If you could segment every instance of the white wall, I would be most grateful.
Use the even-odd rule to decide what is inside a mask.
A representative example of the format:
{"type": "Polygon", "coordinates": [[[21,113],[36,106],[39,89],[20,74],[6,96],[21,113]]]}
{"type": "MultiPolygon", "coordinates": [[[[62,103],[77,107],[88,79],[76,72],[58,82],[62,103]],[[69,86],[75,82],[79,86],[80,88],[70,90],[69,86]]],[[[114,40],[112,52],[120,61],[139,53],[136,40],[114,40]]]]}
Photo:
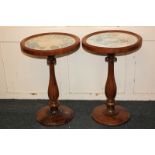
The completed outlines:
{"type": "MultiPolygon", "coordinates": [[[[87,34],[95,31],[107,29],[120,29],[129,30],[140,34],[143,38],[143,46],[138,52],[130,55],[118,57],[118,61],[115,64],[115,72],[118,90],[117,99],[122,100],[155,100],[155,52],[155,27],[0,27],[0,94],[0,98],[35,99],[47,99],[47,91],[49,76],[47,63],[45,59],[37,59],[26,56],[21,52],[19,44],[20,40],[30,35],[38,33],[57,31],[72,33],[77,35],[81,38],[87,34]]],[[[57,59],[56,72],[57,79],[60,92],[60,99],[89,99],[87,100],[105,99],[104,91],[104,87],[107,75],[107,64],[104,56],[98,56],[86,53],[81,47],[77,52],[71,55],[60,58],[57,59]]]]}

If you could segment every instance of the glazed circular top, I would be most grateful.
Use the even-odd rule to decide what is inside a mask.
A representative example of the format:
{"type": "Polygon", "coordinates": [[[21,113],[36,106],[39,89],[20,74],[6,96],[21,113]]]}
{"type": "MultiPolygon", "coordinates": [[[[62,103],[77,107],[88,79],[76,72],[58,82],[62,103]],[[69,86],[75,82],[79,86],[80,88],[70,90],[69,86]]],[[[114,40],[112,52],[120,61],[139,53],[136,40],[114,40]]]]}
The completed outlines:
{"type": "Polygon", "coordinates": [[[20,44],[23,51],[23,52],[34,55],[39,56],[50,56],[63,54],[77,50],[80,44],[80,39],[76,36],[72,34],[57,32],[54,32],[50,33],[44,33],[31,36],[26,38],[22,40],[20,44]]]}
{"type": "Polygon", "coordinates": [[[98,54],[121,54],[130,52],[135,50],[141,47],[142,41],[142,37],[137,34],[128,31],[118,30],[108,30],[106,31],[100,31],[89,34],[82,39],[82,44],[85,49],[93,53],[98,54]]]}

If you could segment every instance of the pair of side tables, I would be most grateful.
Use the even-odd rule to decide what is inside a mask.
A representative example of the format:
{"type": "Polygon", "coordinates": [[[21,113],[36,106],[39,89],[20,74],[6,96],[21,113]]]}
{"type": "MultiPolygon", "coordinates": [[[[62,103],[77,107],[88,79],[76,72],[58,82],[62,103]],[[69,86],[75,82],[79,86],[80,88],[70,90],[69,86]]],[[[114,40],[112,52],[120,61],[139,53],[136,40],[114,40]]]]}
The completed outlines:
{"type": "MultiPolygon", "coordinates": [[[[115,79],[114,70],[114,63],[117,59],[116,56],[127,54],[137,51],[141,47],[142,43],[142,39],[139,35],[132,32],[121,30],[109,30],[105,31],[100,31],[89,34],[85,36],[82,40],[82,45],[85,50],[94,54],[102,55],[107,57],[105,59],[108,63],[108,74],[106,83],[105,88],[105,93],[107,98],[105,104],[95,107],[92,112],[92,118],[97,122],[104,125],[109,125],[111,126],[120,125],[128,121],[130,117],[129,112],[124,108],[116,104],[115,98],[117,90],[115,79]]],[[[80,38],[72,34],[56,32],[50,33],[44,33],[31,36],[24,39],[20,43],[22,51],[28,54],[42,57],[46,57],[49,65],[50,75],[48,90],[49,101],[47,106],[42,107],[37,113],[36,116],[37,121],[44,125],[49,126],[56,125],[60,125],[64,124],[68,122],[73,118],[74,114],[73,110],[65,105],[61,105],[58,99],[59,95],[59,91],[56,80],[54,66],[56,63],[56,56],[60,55],[64,56],[71,53],[75,52],[79,48],[80,44],[80,38]]]]}

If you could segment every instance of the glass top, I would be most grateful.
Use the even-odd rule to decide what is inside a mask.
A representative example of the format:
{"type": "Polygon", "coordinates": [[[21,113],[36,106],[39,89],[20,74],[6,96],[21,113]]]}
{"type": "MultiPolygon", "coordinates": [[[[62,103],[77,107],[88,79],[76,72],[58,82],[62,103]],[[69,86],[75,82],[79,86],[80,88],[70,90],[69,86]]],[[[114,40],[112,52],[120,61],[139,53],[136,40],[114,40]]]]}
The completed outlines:
{"type": "Polygon", "coordinates": [[[86,42],[91,45],[93,45],[99,47],[113,48],[117,48],[129,46],[135,44],[138,40],[139,39],[135,36],[131,34],[120,32],[100,32],[102,33],[95,34],[91,36],[88,38],[87,38],[86,42]]]}
{"type": "Polygon", "coordinates": [[[46,34],[44,35],[33,37],[29,39],[25,42],[25,46],[32,49],[39,50],[54,50],[64,48],[70,46],[75,43],[75,39],[72,37],[68,35],[58,34],[46,34]]]}

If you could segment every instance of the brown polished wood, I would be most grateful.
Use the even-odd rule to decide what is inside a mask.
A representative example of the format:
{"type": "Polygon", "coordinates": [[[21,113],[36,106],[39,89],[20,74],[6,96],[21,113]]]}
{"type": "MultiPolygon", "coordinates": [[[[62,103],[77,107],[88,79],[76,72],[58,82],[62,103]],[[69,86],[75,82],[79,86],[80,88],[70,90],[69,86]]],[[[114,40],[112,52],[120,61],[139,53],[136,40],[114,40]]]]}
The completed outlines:
{"type": "Polygon", "coordinates": [[[106,125],[119,125],[124,123],[129,120],[130,116],[129,112],[124,108],[118,105],[116,105],[115,98],[117,90],[116,81],[115,83],[114,68],[114,62],[117,61],[116,56],[115,58],[114,54],[109,54],[106,58],[107,63],[108,61],[108,75],[105,87],[105,93],[107,98],[106,103],[106,105],[102,105],[95,108],[94,109],[92,113],[92,118],[99,123],[106,125]]]}
{"type": "Polygon", "coordinates": [[[75,35],[67,33],[57,32],[52,32],[48,33],[43,33],[30,36],[24,39],[20,42],[20,44],[22,51],[28,54],[30,54],[36,56],[47,56],[62,55],[70,53],[75,51],[79,48],[80,44],[80,39],[75,35]],[[38,50],[30,48],[29,49],[26,45],[25,47],[25,42],[30,39],[41,36],[45,35],[49,35],[47,34],[65,35],[69,36],[73,38],[74,38],[75,42],[75,43],[70,46],[63,48],[52,50],[38,50]]]}
{"type": "Polygon", "coordinates": [[[134,33],[128,31],[116,30],[110,30],[106,31],[101,31],[93,33],[90,34],[84,37],[82,41],[82,44],[85,50],[95,54],[103,55],[107,55],[106,59],[105,59],[108,64],[108,74],[106,83],[105,88],[105,93],[107,98],[106,103],[106,104],[95,107],[92,112],[92,118],[97,122],[101,124],[106,125],[113,126],[120,125],[126,122],[130,119],[130,113],[124,108],[116,104],[115,97],[117,92],[117,88],[115,80],[114,69],[114,64],[117,60],[116,55],[121,55],[130,53],[137,50],[141,47],[142,43],[142,38],[138,35],[134,33]],[[136,43],[129,46],[117,48],[107,48],[94,46],[87,43],[87,39],[91,36],[99,33],[103,33],[106,32],[121,32],[131,34],[137,37],[137,41],[136,43]]]}
{"type": "Polygon", "coordinates": [[[142,44],[142,37],[135,33],[129,31],[121,30],[106,30],[104,31],[99,31],[86,35],[82,40],[82,45],[85,50],[92,53],[99,55],[105,55],[109,54],[122,55],[127,54],[134,52],[140,48],[142,44]],[[136,37],[137,38],[137,42],[136,43],[129,46],[124,47],[112,48],[104,47],[100,47],[88,44],[87,41],[88,38],[94,35],[101,33],[106,33],[108,32],[120,32],[130,34],[136,37]]]}
{"type": "Polygon", "coordinates": [[[62,125],[68,122],[73,118],[74,114],[73,110],[70,108],[64,105],[62,105],[60,104],[58,99],[59,95],[59,91],[55,75],[55,69],[54,67],[56,63],[56,56],[63,56],[67,54],[69,54],[75,51],[79,48],[80,44],[80,39],[76,36],[71,34],[58,32],[54,32],[50,33],[44,33],[31,36],[26,38],[21,41],[20,45],[23,52],[29,54],[36,56],[47,57],[47,62],[49,66],[50,76],[48,90],[49,101],[47,106],[41,107],[37,113],[36,116],[37,121],[42,124],[46,126],[58,125],[62,125]],[[52,50],[48,50],[44,51],[40,50],[32,49],[25,46],[25,42],[30,39],[34,37],[45,35],[47,34],[61,34],[70,36],[75,39],[75,43],[70,46],[63,48],[52,50]]]}
{"type": "Polygon", "coordinates": [[[56,60],[54,56],[49,56],[47,60],[50,68],[50,79],[49,83],[48,92],[49,99],[48,106],[42,107],[37,113],[37,117],[36,115],[37,121],[38,121],[44,125],[50,126],[51,125],[61,125],[66,123],[70,121],[73,117],[73,110],[70,108],[66,106],[60,105],[59,100],[58,102],[59,92],[55,75],[54,65],[56,64],[56,60]]]}

